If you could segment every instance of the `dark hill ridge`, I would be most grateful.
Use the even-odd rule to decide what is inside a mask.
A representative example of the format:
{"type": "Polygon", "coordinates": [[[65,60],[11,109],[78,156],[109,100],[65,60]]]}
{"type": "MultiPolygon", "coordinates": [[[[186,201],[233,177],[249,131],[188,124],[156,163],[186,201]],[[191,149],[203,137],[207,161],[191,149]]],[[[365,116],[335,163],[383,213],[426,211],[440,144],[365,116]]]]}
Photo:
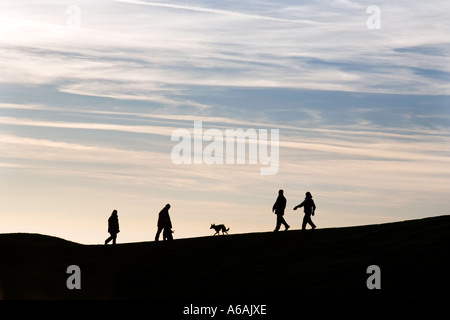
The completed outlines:
{"type": "Polygon", "coordinates": [[[368,299],[419,299],[450,298],[450,258],[450,215],[416,220],[365,226],[281,232],[273,232],[181,239],[170,242],[145,242],[120,244],[116,246],[92,245],[81,245],[58,238],[33,234],[0,234],[0,248],[2,255],[0,262],[0,296],[7,299],[182,299],[186,301],[205,300],[229,301],[239,299],[256,299],[263,302],[275,299],[368,299]],[[66,270],[69,265],[78,265],[81,270],[81,290],[69,290],[66,286],[67,275],[66,270]],[[378,265],[381,270],[381,290],[369,290],[365,284],[369,275],[366,271],[369,265],[378,265]]]}
{"type": "Polygon", "coordinates": [[[39,234],[31,233],[8,233],[6,234],[0,234],[0,245],[3,246],[8,245],[13,247],[18,246],[43,246],[66,245],[77,245],[77,243],[62,239],[57,237],[39,234]]]}

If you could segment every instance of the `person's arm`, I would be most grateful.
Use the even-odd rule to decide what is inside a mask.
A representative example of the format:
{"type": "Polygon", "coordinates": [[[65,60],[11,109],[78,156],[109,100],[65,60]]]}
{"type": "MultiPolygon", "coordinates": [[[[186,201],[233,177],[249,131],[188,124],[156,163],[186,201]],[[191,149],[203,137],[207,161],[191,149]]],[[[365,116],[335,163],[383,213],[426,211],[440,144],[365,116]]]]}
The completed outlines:
{"type": "Polygon", "coordinates": [[[313,200],[311,198],[312,204],[312,215],[314,215],[316,208],[316,206],[313,200]]]}
{"type": "Polygon", "coordinates": [[[277,197],[276,201],[273,206],[272,211],[273,212],[280,207],[280,197],[277,197]]]}
{"type": "Polygon", "coordinates": [[[295,206],[293,210],[297,210],[295,209],[300,208],[304,205],[304,200],[302,203],[296,206],[295,206]]]}

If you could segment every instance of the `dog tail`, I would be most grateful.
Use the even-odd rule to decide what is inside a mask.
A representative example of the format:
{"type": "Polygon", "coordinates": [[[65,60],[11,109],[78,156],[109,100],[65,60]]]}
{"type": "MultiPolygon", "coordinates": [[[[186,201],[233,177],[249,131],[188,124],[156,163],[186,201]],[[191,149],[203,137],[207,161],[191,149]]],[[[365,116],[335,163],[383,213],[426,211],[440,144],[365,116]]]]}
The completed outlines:
{"type": "Polygon", "coordinates": [[[226,232],[228,232],[230,228],[228,228],[227,227],[226,232]]]}

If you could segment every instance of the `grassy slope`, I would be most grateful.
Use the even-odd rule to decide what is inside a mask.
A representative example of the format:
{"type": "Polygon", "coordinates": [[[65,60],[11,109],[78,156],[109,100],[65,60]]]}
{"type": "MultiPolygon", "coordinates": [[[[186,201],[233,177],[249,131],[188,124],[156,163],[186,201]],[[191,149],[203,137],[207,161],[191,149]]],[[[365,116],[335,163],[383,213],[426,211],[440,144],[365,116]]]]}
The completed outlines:
{"type": "Polygon", "coordinates": [[[0,297],[12,299],[79,299],[144,298],[201,300],[216,299],[235,300],[241,298],[270,299],[381,298],[403,299],[412,298],[449,298],[450,274],[450,215],[417,220],[368,226],[268,233],[243,234],[225,236],[182,239],[167,243],[148,242],[121,244],[116,246],[82,245],[52,237],[30,234],[0,234],[0,297]],[[66,286],[66,268],[73,263],[81,268],[81,290],[68,290],[66,286]],[[373,263],[381,268],[381,290],[368,290],[366,286],[366,268],[373,263]]]}

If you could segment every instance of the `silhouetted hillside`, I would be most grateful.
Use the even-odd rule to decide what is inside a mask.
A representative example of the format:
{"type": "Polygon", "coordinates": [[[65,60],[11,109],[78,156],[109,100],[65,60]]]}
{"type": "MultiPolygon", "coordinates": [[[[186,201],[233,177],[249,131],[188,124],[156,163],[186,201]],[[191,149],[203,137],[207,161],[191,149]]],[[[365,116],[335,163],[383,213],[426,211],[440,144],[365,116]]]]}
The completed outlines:
{"type": "Polygon", "coordinates": [[[56,237],[45,235],[40,234],[22,233],[10,233],[6,234],[0,234],[0,246],[2,246],[2,249],[7,249],[8,246],[14,247],[17,246],[43,246],[66,245],[78,245],[77,243],[66,240],[56,237]]]}
{"type": "Polygon", "coordinates": [[[285,299],[372,299],[449,298],[450,242],[450,215],[417,220],[366,226],[309,230],[303,231],[274,232],[182,239],[171,242],[147,242],[120,244],[116,246],[92,245],[81,245],[53,237],[31,234],[0,234],[0,248],[2,255],[0,262],[0,296],[7,299],[150,299],[216,300],[257,299],[262,300],[285,299]],[[378,265],[381,269],[381,290],[369,290],[365,284],[369,275],[365,272],[369,265],[378,265]],[[69,290],[66,286],[68,265],[78,265],[81,270],[81,290],[69,290]]]}

